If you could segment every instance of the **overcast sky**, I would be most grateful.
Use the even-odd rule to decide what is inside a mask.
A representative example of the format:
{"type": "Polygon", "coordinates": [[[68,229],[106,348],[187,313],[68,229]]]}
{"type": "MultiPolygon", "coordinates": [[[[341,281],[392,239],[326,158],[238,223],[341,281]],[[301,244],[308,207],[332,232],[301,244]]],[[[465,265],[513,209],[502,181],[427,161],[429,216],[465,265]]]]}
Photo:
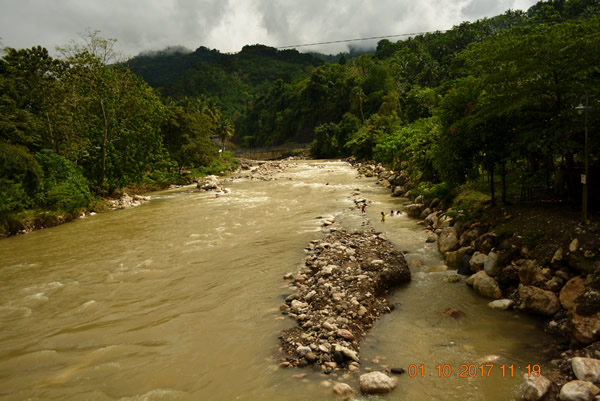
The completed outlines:
{"type": "MultiPolygon", "coordinates": [[[[118,39],[117,48],[126,55],[133,56],[143,51],[164,49],[169,46],[183,46],[192,50],[204,46],[226,52],[239,52],[244,45],[260,43],[275,47],[300,44],[448,29],[462,22],[500,14],[509,9],[527,10],[537,0],[341,0],[337,1],[313,0],[0,0],[0,43],[2,47],[27,48],[40,44],[54,53],[55,46],[67,44],[89,28],[101,31],[101,37],[118,39]]],[[[335,53],[348,50],[347,43],[299,49],[335,53]]],[[[355,43],[355,45],[375,45],[377,41],[355,43]]]]}

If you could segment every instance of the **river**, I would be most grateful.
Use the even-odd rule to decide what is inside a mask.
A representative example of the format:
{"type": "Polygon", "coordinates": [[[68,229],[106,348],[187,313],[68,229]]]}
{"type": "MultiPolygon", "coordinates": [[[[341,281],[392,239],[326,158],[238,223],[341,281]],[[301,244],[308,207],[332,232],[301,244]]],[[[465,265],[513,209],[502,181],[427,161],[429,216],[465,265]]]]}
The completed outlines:
{"type": "Polygon", "coordinates": [[[414,280],[391,297],[397,309],[381,319],[363,341],[360,368],[402,367],[411,373],[400,376],[397,389],[383,400],[519,400],[517,391],[527,364],[545,366],[541,351],[550,340],[541,330],[539,322],[520,313],[493,311],[462,282],[451,284],[445,281],[450,272],[442,271],[440,256],[433,244],[426,244],[421,226],[401,215],[379,222],[379,212],[399,208],[402,201],[389,197],[389,192],[375,185],[375,179],[357,178],[355,170],[343,162],[295,162],[271,181],[240,179],[227,185],[231,193],[221,196],[187,190],[154,194],[151,202],[136,208],[105,213],[56,227],[0,241],[0,400],[335,400],[330,384],[334,380],[344,381],[356,387],[357,377],[325,377],[310,370],[278,369],[278,334],[295,323],[279,314],[278,307],[290,291],[281,276],[298,268],[304,259],[304,248],[311,240],[320,238],[322,223],[342,212],[353,214],[351,195],[356,189],[373,202],[366,212],[371,223],[407,254],[414,280]],[[495,364],[491,376],[459,378],[461,364],[480,366],[487,363],[495,364]],[[456,320],[441,313],[449,307],[463,311],[466,315],[456,320]],[[305,378],[294,378],[298,373],[309,373],[305,378]]]}

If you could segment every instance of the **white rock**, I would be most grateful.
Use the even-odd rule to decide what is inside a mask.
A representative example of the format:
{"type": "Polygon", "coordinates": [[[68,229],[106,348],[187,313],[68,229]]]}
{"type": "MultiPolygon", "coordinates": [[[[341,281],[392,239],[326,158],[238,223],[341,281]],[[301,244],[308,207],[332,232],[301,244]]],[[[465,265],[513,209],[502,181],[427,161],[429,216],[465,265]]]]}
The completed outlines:
{"type": "Polygon", "coordinates": [[[524,374],[525,381],[523,398],[528,401],[538,401],[546,394],[549,389],[551,385],[551,381],[543,376],[535,377],[531,376],[527,374],[524,374]]]}
{"type": "Polygon", "coordinates": [[[303,357],[308,353],[312,351],[310,347],[306,346],[299,346],[298,348],[297,346],[296,353],[301,357],[303,357]]]}
{"type": "Polygon", "coordinates": [[[565,384],[561,389],[560,394],[560,400],[565,401],[590,401],[594,396],[600,392],[600,389],[590,382],[578,380],[575,380],[565,384]]]}
{"type": "Polygon", "coordinates": [[[359,383],[360,391],[366,394],[378,394],[389,393],[395,388],[397,384],[397,378],[392,378],[381,372],[372,372],[361,375],[359,379],[359,383]]]}
{"type": "Polygon", "coordinates": [[[489,307],[493,309],[500,310],[506,310],[510,308],[514,303],[512,300],[508,299],[499,299],[501,300],[496,300],[489,303],[488,304],[489,307]]]}
{"type": "Polygon", "coordinates": [[[579,243],[577,238],[576,238],[570,243],[569,247],[569,251],[572,252],[576,252],[579,246],[579,243]]]}
{"type": "Polygon", "coordinates": [[[591,358],[576,357],[572,359],[572,368],[575,375],[577,379],[585,381],[597,383],[600,382],[600,360],[591,358]]]}

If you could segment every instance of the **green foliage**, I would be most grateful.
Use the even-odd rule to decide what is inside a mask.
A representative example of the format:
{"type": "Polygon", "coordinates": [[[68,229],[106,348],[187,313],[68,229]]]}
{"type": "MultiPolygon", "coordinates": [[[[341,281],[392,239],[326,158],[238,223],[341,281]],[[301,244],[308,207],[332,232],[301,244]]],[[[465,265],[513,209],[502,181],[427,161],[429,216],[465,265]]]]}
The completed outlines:
{"type": "Polygon", "coordinates": [[[0,142],[0,223],[6,219],[8,214],[20,211],[34,205],[33,198],[43,178],[44,174],[40,166],[34,157],[23,147],[0,142]]]}
{"type": "Polygon", "coordinates": [[[87,207],[92,198],[87,180],[83,176],[81,167],[75,165],[65,158],[47,149],[45,149],[36,154],[36,158],[44,173],[44,178],[39,187],[36,202],[38,206],[47,209],[59,211],[63,211],[73,214],[79,209],[87,207]]]}
{"type": "Polygon", "coordinates": [[[210,165],[205,166],[201,166],[192,170],[190,176],[196,177],[200,177],[210,175],[224,175],[228,171],[236,170],[239,166],[239,162],[233,156],[230,152],[223,152],[221,158],[217,158],[212,161],[210,165]]]}
{"type": "Polygon", "coordinates": [[[311,156],[315,158],[332,158],[337,156],[339,147],[337,139],[340,135],[339,134],[340,129],[337,124],[331,123],[323,124],[315,128],[315,139],[311,145],[310,152],[311,156]]]}
{"type": "Polygon", "coordinates": [[[472,220],[474,216],[478,215],[491,200],[490,196],[474,189],[469,185],[463,185],[455,189],[456,195],[453,202],[452,209],[448,214],[451,217],[459,221],[468,221],[472,220]]]}

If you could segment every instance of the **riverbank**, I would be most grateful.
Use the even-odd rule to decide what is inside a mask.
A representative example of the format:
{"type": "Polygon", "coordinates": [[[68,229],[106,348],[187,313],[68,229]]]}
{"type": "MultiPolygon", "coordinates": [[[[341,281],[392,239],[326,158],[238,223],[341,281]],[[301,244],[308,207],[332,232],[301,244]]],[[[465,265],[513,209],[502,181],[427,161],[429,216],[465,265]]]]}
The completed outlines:
{"type": "MultiPolygon", "coordinates": [[[[556,369],[544,373],[545,378],[525,381],[526,400],[585,399],[587,392],[594,393],[597,389],[590,383],[599,379],[588,380],[575,389],[574,379],[587,376],[576,373],[575,355],[593,359],[591,365],[599,365],[600,313],[600,228],[595,220],[583,226],[579,221],[579,214],[551,204],[516,204],[494,208],[484,200],[474,203],[466,210],[441,199],[418,196],[404,205],[404,212],[420,221],[427,233],[427,241],[436,243],[448,266],[469,279],[465,281],[481,296],[490,298],[490,307],[515,309],[545,318],[545,330],[556,338],[555,351],[556,358],[550,362],[556,369]],[[559,394],[570,391],[572,395],[559,394]]],[[[354,164],[361,175],[378,178],[379,185],[390,189],[392,196],[410,196],[412,189],[407,176],[402,172],[389,171],[381,166],[354,164]]]]}

